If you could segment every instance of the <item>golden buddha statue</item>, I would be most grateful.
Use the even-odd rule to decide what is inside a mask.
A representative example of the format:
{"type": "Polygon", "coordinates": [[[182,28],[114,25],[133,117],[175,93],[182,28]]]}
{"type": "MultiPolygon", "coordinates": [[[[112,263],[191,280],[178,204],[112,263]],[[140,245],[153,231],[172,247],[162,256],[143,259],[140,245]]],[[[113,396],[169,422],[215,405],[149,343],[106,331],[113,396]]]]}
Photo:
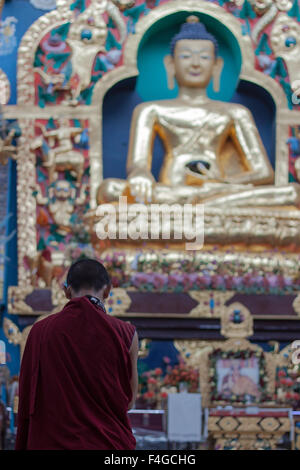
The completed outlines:
{"type": "Polygon", "coordinates": [[[207,32],[196,16],[189,16],[171,43],[171,54],[164,58],[169,87],[175,87],[175,77],[179,88],[178,98],[149,102],[138,105],[134,111],[131,128],[127,166],[128,176],[127,180],[109,178],[104,180],[98,190],[97,200],[99,204],[118,200],[119,196],[126,195],[130,202],[151,203],[203,203],[207,206],[245,207],[250,206],[271,207],[300,206],[300,184],[273,187],[274,173],[250,111],[242,105],[212,100],[207,97],[207,88],[212,78],[214,90],[218,92],[223,64],[223,59],[218,56],[218,45],[214,36],[207,32]],[[164,144],[165,154],[158,182],[156,182],[151,172],[153,140],[157,134],[164,144]]]}

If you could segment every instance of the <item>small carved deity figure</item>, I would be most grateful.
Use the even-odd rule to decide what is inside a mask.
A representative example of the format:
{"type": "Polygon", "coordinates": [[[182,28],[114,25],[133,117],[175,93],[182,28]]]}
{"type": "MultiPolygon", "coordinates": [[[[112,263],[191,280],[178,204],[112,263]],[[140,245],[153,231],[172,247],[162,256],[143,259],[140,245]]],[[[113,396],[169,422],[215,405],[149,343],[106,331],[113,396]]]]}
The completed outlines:
{"type": "Polygon", "coordinates": [[[277,18],[273,26],[270,39],[272,48],[276,57],[279,57],[283,59],[287,68],[292,89],[295,90],[299,87],[299,68],[300,46],[300,25],[293,19],[287,15],[282,13],[277,18]]]}
{"type": "Polygon", "coordinates": [[[50,186],[48,193],[48,197],[44,197],[41,193],[40,187],[37,185],[37,203],[41,205],[47,205],[55,223],[58,225],[57,232],[64,235],[70,231],[71,221],[71,217],[77,205],[82,205],[86,200],[86,192],[87,185],[83,184],[80,191],[80,195],[76,198],[76,187],[71,182],[64,180],[58,180],[50,186]]]}
{"type": "Polygon", "coordinates": [[[49,179],[50,183],[53,183],[57,177],[56,170],[61,171],[70,170],[76,177],[78,186],[80,184],[84,169],[84,156],[79,151],[73,150],[72,136],[77,144],[83,131],[82,127],[70,127],[68,119],[60,118],[58,121],[58,127],[48,131],[44,125],[40,123],[35,124],[41,129],[43,136],[35,139],[31,145],[31,149],[34,150],[40,148],[44,158],[43,166],[48,168],[49,179]],[[58,142],[57,146],[54,145],[58,142]]]}
{"type": "Polygon", "coordinates": [[[214,89],[218,91],[223,62],[222,58],[218,56],[218,45],[214,36],[209,33],[196,17],[192,16],[182,25],[181,30],[173,39],[171,45],[171,55],[165,57],[164,61],[167,73],[169,87],[173,87],[176,79],[179,89],[179,96],[174,99],[142,103],[136,107],[132,120],[127,164],[128,180],[114,179],[110,178],[103,181],[98,190],[98,203],[116,201],[120,195],[126,195],[136,202],[179,203],[192,203],[201,202],[208,206],[242,207],[249,206],[300,206],[300,185],[294,184],[278,187],[272,186],[274,173],[250,111],[242,105],[208,99],[207,88],[212,78],[214,89]],[[166,151],[158,183],[151,174],[153,141],[156,135],[162,140],[166,151]]]}
{"type": "Polygon", "coordinates": [[[79,96],[82,91],[88,87],[91,82],[92,69],[96,55],[101,52],[106,53],[105,45],[107,36],[107,25],[102,15],[107,12],[115,23],[120,33],[120,41],[123,42],[126,36],[126,32],[125,23],[117,7],[111,1],[105,0],[92,0],[91,5],[72,22],[66,41],[71,48],[72,52],[71,58],[72,72],[70,80],[77,81],[77,86],[70,90],[72,97],[70,104],[77,105],[79,96]]]}
{"type": "Polygon", "coordinates": [[[43,286],[50,287],[54,276],[54,266],[51,260],[51,254],[49,249],[42,250],[44,251],[39,251],[33,255],[25,255],[23,260],[26,267],[29,271],[31,276],[31,286],[43,286]]]}

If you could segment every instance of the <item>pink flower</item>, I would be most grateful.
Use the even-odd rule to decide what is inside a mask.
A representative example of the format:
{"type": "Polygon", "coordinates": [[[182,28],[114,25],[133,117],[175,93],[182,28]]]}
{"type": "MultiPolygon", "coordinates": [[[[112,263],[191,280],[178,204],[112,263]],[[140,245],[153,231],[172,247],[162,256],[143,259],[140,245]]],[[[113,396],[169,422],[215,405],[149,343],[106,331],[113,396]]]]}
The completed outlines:
{"type": "Polygon", "coordinates": [[[288,287],[293,285],[293,279],[291,277],[285,276],[286,277],[282,276],[283,280],[283,286],[288,287]]]}
{"type": "Polygon", "coordinates": [[[149,277],[147,274],[138,272],[134,274],[133,274],[131,278],[131,281],[134,286],[139,287],[143,284],[145,284],[149,282],[149,277]]]}
{"type": "Polygon", "coordinates": [[[159,289],[163,287],[167,284],[168,280],[168,276],[163,274],[158,273],[154,273],[153,279],[153,283],[156,289],[159,289]]]}
{"type": "Polygon", "coordinates": [[[184,276],[182,274],[178,273],[172,273],[174,274],[170,274],[168,278],[168,285],[171,287],[175,287],[183,282],[184,276]]]}
{"type": "Polygon", "coordinates": [[[163,358],[163,362],[166,364],[168,364],[172,361],[171,360],[168,356],[164,356],[163,358]]]}
{"type": "Polygon", "coordinates": [[[271,288],[278,287],[279,283],[278,276],[276,275],[271,275],[267,277],[267,279],[268,283],[271,288]]]}
{"type": "Polygon", "coordinates": [[[199,276],[197,280],[197,285],[200,287],[204,287],[202,288],[209,287],[212,279],[211,276],[206,274],[206,275],[199,276]]]}
{"type": "Polygon", "coordinates": [[[243,283],[243,277],[239,276],[233,276],[231,280],[233,288],[234,287],[240,287],[243,283]]]}
{"type": "Polygon", "coordinates": [[[189,274],[189,277],[190,281],[192,284],[197,283],[197,282],[199,278],[199,277],[198,273],[193,273],[189,274]]]}
{"type": "Polygon", "coordinates": [[[157,384],[157,380],[155,378],[151,377],[149,377],[147,381],[148,384],[157,384]]]}
{"type": "Polygon", "coordinates": [[[212,287],[215,288],[220,288],[225,287],[225,284],[223,276],[217,275],[217,274],[212,276],[212,287]]]}
{"type": "Polygon", "coordinates": [[[190,290],[193,286],[194,283],[191,278],[191,275],[187,273],[186,272],[183,276],[183,280],[184,290],[186,291],[190,290]]]}

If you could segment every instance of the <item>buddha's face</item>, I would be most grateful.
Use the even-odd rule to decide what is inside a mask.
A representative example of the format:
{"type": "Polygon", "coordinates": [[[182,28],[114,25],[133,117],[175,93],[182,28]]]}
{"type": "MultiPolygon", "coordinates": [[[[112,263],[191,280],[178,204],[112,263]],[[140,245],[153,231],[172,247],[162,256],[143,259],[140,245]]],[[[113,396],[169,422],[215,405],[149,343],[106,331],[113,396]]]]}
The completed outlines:
{"type": "Polygon", "coordinates": [[[207,87],[212,77],[216,60],[214,46],[213,42],[209,40],[196,40],[182,39],[177,42],[174,51],[174,61],[175,75],[179,86],[183,86],[197,88],[203,88],[207,87]]]}

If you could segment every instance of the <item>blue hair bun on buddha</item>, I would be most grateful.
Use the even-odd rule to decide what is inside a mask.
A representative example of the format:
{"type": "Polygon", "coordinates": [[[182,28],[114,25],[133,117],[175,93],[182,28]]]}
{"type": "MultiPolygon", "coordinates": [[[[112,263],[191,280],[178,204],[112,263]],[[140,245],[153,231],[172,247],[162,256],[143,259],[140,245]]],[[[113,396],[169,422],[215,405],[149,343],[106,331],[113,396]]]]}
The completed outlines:
{"type": "Polygon", "coordinates": [[[171,51],[170,52],[173,57],[176,44],[179,40],[189,39],[194,40],[209,40],[213,42],[215,51],[216,57],[218,53],[218,43],[216,39],[213,35],[208,32],[203,24],[199,22],[199,17],[192,15],[187,18],[185,23],[181,27],[180,32],[173,37],[170,46],[171,51]]]}

